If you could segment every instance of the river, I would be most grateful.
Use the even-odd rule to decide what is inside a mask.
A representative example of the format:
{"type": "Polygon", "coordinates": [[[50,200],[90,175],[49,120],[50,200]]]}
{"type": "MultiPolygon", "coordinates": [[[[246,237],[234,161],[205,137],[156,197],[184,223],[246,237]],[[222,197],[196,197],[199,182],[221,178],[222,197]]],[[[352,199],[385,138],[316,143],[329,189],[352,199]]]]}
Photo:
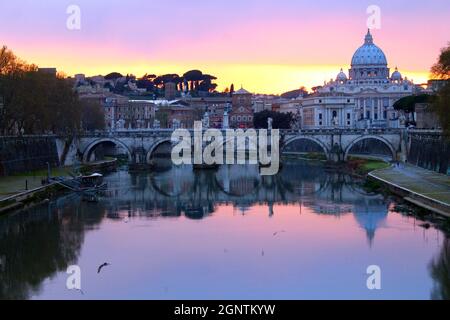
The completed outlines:
{"type": "Polygon", "coordinates": [[[84,202],[76,195],[68,195],[48,204],[29,210],[0,218],[0,298],[5,299],[442,299],[449,298],[450,286],[449,271],[450,243],[446,234],[433,226],[424,229],[422,222],[413,216],[396,212],[397,199],[364,191],[360,182],[341,174],[326,172],[322,166],[292,160],[286,162],[281,172],[275,177],[261,177],[255,166],[223,166],[217,171],[194,172],[191,167],[178,167],[159,173],[133,175],[124,170],[106,176],[109,189],[97,202],[84,202]],[[66,285],[68,277],[67,268],[73,265],[80,267],[81,291],[69,290],[66,285]],[[368,266],[379,266],[381,290],[368,290],[368,266]],[[98,272],[98,267],[106,262],[110,264],[98,272]]]}

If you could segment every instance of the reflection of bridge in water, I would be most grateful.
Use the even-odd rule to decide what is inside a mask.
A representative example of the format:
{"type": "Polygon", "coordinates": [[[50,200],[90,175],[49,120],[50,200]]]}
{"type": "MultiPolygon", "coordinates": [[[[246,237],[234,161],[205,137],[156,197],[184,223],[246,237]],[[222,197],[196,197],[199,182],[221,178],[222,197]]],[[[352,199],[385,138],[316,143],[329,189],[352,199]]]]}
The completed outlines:
{"type": "Polygon", "coordinates": [[[356,221],[366,230],[368,238],[372,242],[377,226],[386,218],[388,211],[387,204],[382,195],[366,193],[359,183],[349,176],[335,173],[327,173],[322,166],[313,166],[295,161],[287,161],[279,174],[275,176],[259,176],[258,166],[223,166],[217,171],[193,171],[191,167],[175,167],[166,172],[149,175],[131,175],[120,173],[120,179],[112,177],[109,183],[111,191],[104,203],[110,213],[125,212],[131,216],[161,216],[174,217],[185,216],[192,219],[202,219],[214,213],[218,205],[232,205],[243,214],[251,207],[256,205],[267,206],[267,216],[277,215],[275,205],[295,205],[321,215],[332,215],[337,217],[348,214],[354,214],[356,221]]]}

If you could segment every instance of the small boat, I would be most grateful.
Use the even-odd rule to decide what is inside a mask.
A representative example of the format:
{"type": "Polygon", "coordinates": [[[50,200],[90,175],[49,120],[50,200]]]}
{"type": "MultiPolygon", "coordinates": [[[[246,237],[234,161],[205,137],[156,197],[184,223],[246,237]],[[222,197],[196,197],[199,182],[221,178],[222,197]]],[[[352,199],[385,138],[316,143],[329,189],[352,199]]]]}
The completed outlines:
{"type": "Polygon", "coordinates": [[[69,179],[62,177],[51,178],[49,182],[55,182],[75,192],[93,192],[107,189],[107,184],[103,182],[103,175],[99,174],[100,173],[96,173],[88,176],[79,176],[69,179]]]}
{"type": "Polygon", "coordinates": [[[80,182],[79,189],[82,191],[95,190],[99,190],[107,188],[107,184],[103,182],[103,175],[98,173],[94,173],[94,174],[87,176],[82,176],[75,178],[80,182]]]}

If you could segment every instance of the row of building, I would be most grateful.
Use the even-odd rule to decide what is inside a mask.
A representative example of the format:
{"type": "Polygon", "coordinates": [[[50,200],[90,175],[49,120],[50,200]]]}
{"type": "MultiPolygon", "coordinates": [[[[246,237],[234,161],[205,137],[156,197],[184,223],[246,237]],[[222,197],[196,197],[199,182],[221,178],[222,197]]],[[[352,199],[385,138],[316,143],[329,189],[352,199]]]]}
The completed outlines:
{"type": "MultiPolygon", "coordinates": [[[[336,128],[397,128],[407,125],[410,116],[394,109],[394,103],[403,97],[421,93],[432,93],[440,83],[430,82],[427,88],[421,85],[417,85],[403,76],[397,68],[391,73],[385,53],[375,44],[369,29],[362,44],[354,54],[347,74],[342,68],[336,78],[326,82],[312,93],[303,95],[293,99],[284,99],[276,96],[254,95],[242,88],[231,95],[195,98],[183,95],[180,99],[172,100],[174,95],[167,92],[166,100],[144,100],[119,95],[105,91],[97,92],[84,88],[79,92],[82,99],[97,99],[105,108],[106,125],[109,130],[165,128],[191,128],[195,120],[208,119],[209,127],[216,128],[230,127],[235,128],[252,128],[254,113],[267,110],[294,114],[294,127],[303,129],[336,128]]],[[[419,110],[426,111],[426,106],[420,106],[419,110]]],[[[429,122],[428,126],[438,125],[429,122]]]]}

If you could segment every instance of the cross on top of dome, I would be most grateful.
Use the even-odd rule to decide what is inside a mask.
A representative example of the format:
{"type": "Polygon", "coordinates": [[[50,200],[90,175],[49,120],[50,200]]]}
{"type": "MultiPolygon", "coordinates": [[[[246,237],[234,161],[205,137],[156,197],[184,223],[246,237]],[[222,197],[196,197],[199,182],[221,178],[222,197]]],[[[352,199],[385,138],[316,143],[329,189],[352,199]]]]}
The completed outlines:
{"type": "Polygon", "coordinates": [[[370,32],[370,29],[368,29],[368,31],[365,37],[365,44],[369,44],[367,45],[373,44],[373,38],[370,32]]]}

